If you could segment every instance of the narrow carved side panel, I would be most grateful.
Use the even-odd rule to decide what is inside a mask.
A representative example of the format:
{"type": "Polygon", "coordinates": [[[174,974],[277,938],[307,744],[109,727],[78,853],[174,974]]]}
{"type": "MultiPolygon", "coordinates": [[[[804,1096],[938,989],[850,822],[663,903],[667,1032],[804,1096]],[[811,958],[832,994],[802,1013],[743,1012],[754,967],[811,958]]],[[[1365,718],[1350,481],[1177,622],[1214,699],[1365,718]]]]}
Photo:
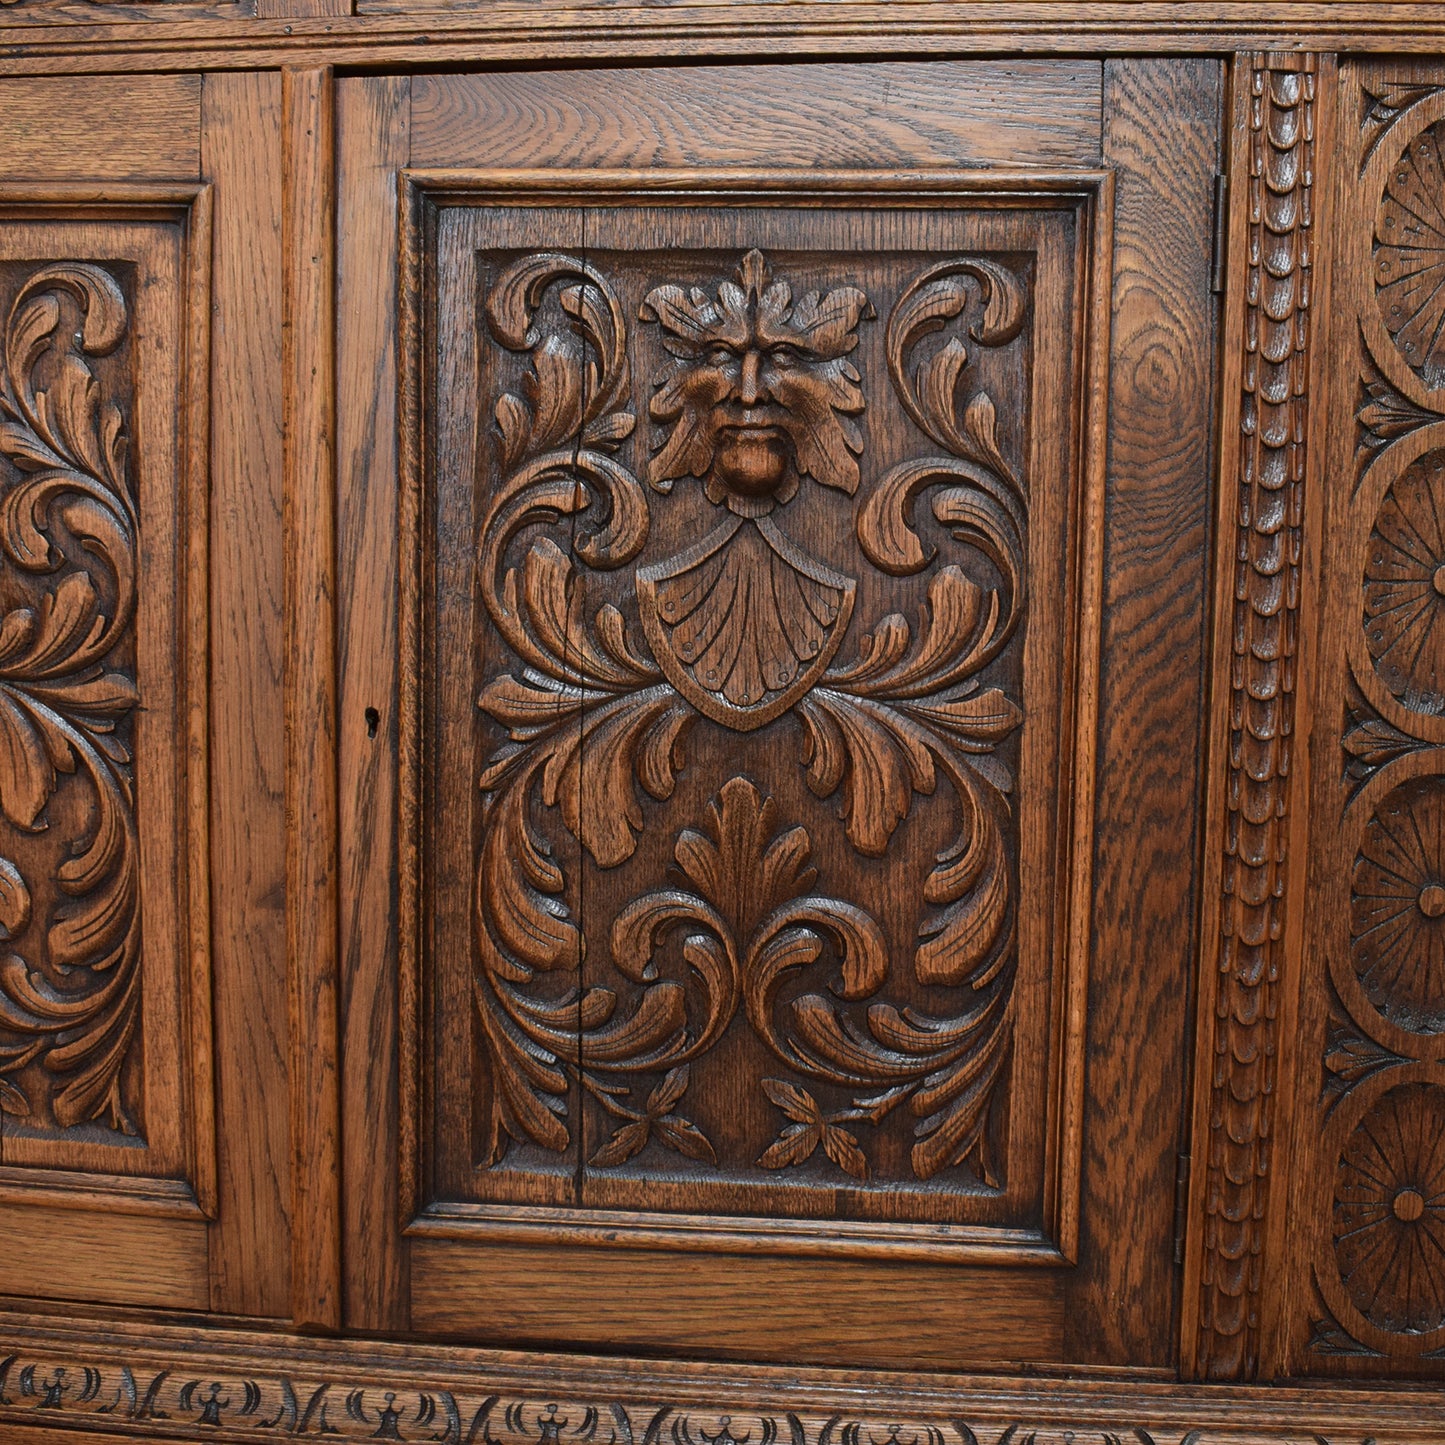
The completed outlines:
{"type": "Polygon", "coordinates": [[[137,517],[128,457],[132,359],[127,299],[111,270],[72,262],[35,269],[12,296],[4,338],[4,379],[0,386],[0,452],[9,474],[0,479],[0,587],[0,809],[8,831],[0,862],[0,928],[10,952],[0,965],[0,1106],[16,1128],[44,1133],[90,1125],[125,1136],[141,1134],[145,1093],[138,1059],[142,1000],[140,905],[132,737],[138,693],[135,638],[137,517]]]}
{"type": "Polygon", "coordinates": [[[1435,67],[1359,64],[1342,71],[1339,105],[1339,207],[1335,230],[1331,402],[1313,731],[1310,909],[1303,941],[1305,975],[1293,1200],[1297,1314],[1287,1325],[1292,1366],[1301,1373],[1436,1377],[1445,1366],[1445,962],[1445,660],[1438,655],[1445,592],[1445,379],[1438,353],[1438,266],[1445,178],[1437,156],[1445,104],[1435,67]]]}
{"type": "MultiPolygon", "coordinates": [[[[438,1147],[431,1199],[443,1213],[515,1203],[773,1220],[823,1218],[1038,1229],[1059,1067],[1050,1015],[1066,972],[1058,894],[1020,896],[1021,881],[1044,878],[1069,815],[1071,706],[1060,685],[1077,658],[1070,409],[1083,383],[1068,361],[1084,328],[1063,278],[1080,267],[1087,212],[1034,212],[1021,195],[1009,228],[954,202],[904,250],[837,251],[840,219],[775,205],[770,212],[624,209],[596,223],[583,249],[550,212],[536,213],[555,248],[517,247],[516,226],[460,205],[439,213],[437,336],[470,327],[478,359],[472,376],[445,348],[435,355],[436,475],[429,481],[435,594],[426,601],[436,749],[423,842],[433,853],[430,923],[438,1147]]],[[[878,210],[879,236],[904,235],[900,214],[878,210]]]]}
{"type": "Polygon", "coordinates": [[[195,495],[202,398],[194,395],[200,343],[196,307],[205,305],[205,198],[191,189],[150,195],[133,216],[120,201],[106,222],[27,219],[24,202],[12,201],[0,250],[0,302],[4,309],[0,386],[0,939],[0,1184],[12,1199],[46,1186],[47,1168],[164,1180],[149,1193],[134,1182],[116,1186],[121,1194],[192,1214],[207,1191],[209,1143],[195,1128],[209,1113],[209,1079],[192,1076],[183,1042],[206,1059],[208,1004],[195,997],[205,902],[193,919],[194,881],[204,880],[204,830],[194,826],[204,787],[204,746],[191,696],[203,677],[182,578],[204,578],[203,510],[195,495]]]}
{"type": "Polygon", "coordinates": [[[1194,1366],[1204,1378],[1228,1379],[1254,1376],[1260,1360],[1260,1302],[1268,1212],[1278,1206],[1272,1187],[1283,948],[1288,914],[1286,834],[1292,807],[1298,636],[1309,409],[1308,378],[1313,337],[1316,75],[1313,57],[1257,54],[1237,61],[1234,78],[1239,115],[1233,182],[1236,192],[1229,295],[1238,339],[1236,429],[1225,450],[1227,512],[1220,547],[1227,550],[1229,589],[1220,595],[1229,653],[1219,659],[1223,687],[1219,824],[1222,832],[1213,974],[1201,992],[1201,1109],[1196,1135],[1197,1294],[1194,1366]]]}

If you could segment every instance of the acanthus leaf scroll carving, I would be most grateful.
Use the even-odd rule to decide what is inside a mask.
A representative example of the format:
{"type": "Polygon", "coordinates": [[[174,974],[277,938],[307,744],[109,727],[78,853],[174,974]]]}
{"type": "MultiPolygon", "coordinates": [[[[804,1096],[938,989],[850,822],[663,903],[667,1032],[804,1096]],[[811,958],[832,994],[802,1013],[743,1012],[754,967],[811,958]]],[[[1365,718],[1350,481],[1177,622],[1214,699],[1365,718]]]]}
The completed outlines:
{"type": "Polygon", "coordinates": [[[0,1109],[32,1125],[66,1128],[95,1122],[126,1135],[139,1130],[138,1081],[126,1079],[141,1008],[139,878],[128,721],[139,699],[127,650],[135,616],[137,515],[126,474],[125,420],[90,364],[118,350],[129,328],[125,297],[110,273],[95,265],[63,262],[35,271],[17,294],[7,321],[0,398],[0,453],[11,468],[0,497],[0,551],[9,567],[0,620],[0,811],[17,842],[51,828],[50,806],[62,790],[84,787],[90,799],[83,824],[49,879],[8,857],[0,858],[0,933],[11,950],[0,961],[0,1109]]]}
{"type": "MultiPolygon", "coordinates": [[[[480,524],[479,586],[488,617],[521,666],[485,682],[479,706],[506,734],[480,773],[484,812],[475,891],[479,964],[474,990],[494,1084],[482,1164],[500,1163],[513,1140],[562,1152],[574,1140],[573,1090],[594,1101],[613,1122],[590,1167],[626,1165],[652,1145],[714,1165],[714,1140],[679,1109],[693,1069],[739,1015],[784,1068],[847,1094],[845,1107],[818,1115],[816,1145],[848,1175],[869,1175],[856,1124],[876,1125],[901,1106],[915,1116],[912,1170],[919,1180],[964,1164],[989,1188],[1002,1178],[990,1121],[1009,1055],[1015,904],[1006,836],[1012,778],[997,750],[1024,718],[1007,691],[978,680],[1018,630],[1024,597],[1026,502],[997,440],[993,403],[980,389],[961,399],[969,352],[956,338],[911,372],[917,342],[962,318],[977,345],[1001,345],[1021,330],[1028,290],[1006,266],[965,257],[930,268],[904,291],[889,323],[889,368],[907,413],[946,454],[884,479],[858,512],[857,537],[874,565],[910,540],[912,499],[937,484],[936,520],[986,562],[983,581],[955,562],[936,569],[916,624],[892,612],[863,633],[851,661],[836,660],[855,605],[855,581],[809,554],[789,533],[785,512],[805,480],[849,496],[861,486],[863,379],[848,358],[873,307],[858,286],[795,292],[755,250],[714,290],[654,285],[640,311],[668,357],[649,411],[667,427],[647,472],[659,494],[692,477],[719,520],[694,546],[633,571],[643,647],[619,605],[589,605],[584,573],[615,573],[639,560],[650,531],[645,491],[620,454],[634,430],[625,313],[610,283],[594,265],[558,252],[522,258],[503,269],[485,299],[488,329],[502,347],[529,358],[523,385],[496,401],[498,473],[480,524]],[[809,831],[778,818],[775,801],[743,775],[722,783],[701,826],[677,833],[674,883],[637,896],[615,916],[601,981],[584,986],[577,893],[542,823],[552,809],[598,869],[619,868],[636,853],[645,806],[672,798],[698,720],[744,735],[791,711],[802,728],[805,782],[819,799],[836,799],[845,838],[862,858],[882,858],[916,795],[946,783],[956,801],[957,833],[921,884],[926,911],[912,955],[916,982],[967,994],[936,1015],[887,1002],[889,944],[868,911],[812,890],[809,831]],[[573,556],[530,526],[563,516],[578,533],[573,556]],[[779,990],[814,970],[832,969],[829,989],[779,990]]],[[[758,1085],[804,1134],[815,1126],[786,1114],[814,1096],[785,1079],[758,1085]]],[[[800,1134],[754,1161],[766,1170],[802,1163],[815,1152],[800,1134]]]]}

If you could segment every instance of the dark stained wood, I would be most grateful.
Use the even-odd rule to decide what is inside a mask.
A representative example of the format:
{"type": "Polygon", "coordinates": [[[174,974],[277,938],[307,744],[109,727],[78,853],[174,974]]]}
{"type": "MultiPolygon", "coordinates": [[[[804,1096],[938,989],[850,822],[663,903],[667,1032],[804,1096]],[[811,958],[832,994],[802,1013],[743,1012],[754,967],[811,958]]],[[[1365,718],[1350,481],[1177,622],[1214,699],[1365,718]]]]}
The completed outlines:
{"type": "Polygon", "coordinates": [[[1052,1008],[1082,961],[1063,952],[1071,778],[1091,772],[1092,724],[1082,716],[1082,753],[1071,754],[1080,583],[1070,517],[1090,512],[1087,449],[1075,439],[1085,404],[1092,177],[1042,186],[982,178],[921,214],[907,185],[826,171],[798,187],[851,186],[858,210],[816,219],[785,191],[766,207],[598,205],[585,212],[462,210],[457,178],[437,224],[439,315],[421,361],[432,374],[436,474],[428,483],[433,698],[422,725],[437,751],[422,835],[436,879],[423,910],[435,942],[423,976],[437,1003],[419,1052],[433,1064],[438,1111],[428,1199],[580,1206],[608,1211],[606,1230],[629,1233],[623,1210],[714,1215],[705,1228],[784,1237],[796,1219],[819,1248],[815,1219],[889,1221],[874,1234],[840,1223],[838,1249],[1067,1253],[1058,1215],[1076,1180],[1052,1093],[1071,1089],[1052,1008]],[[913,381],[933,318],[961,321],[979,359],[944,393],[913,381]],[[582,401],[583,350],[563,318],[578,279],[595,295],[586,325],[603,365],[582,401]],[[733,408],[762,406],[780,440],[755,450],[728,440],[733,408]],[[563,477],[562,455],[612,508],[605,535],[563,477]],[[955,537],[909,519],[923,493],[955,537]],[[867,637],[887,635],[890,658],[860,672],[867,637]],[[553,860],[554,878],[526,874],[528,840],[553,860]],[[587,597],[565,638],[556,627],[574,587],[587,597]],[[769,969],[805,970],[774,1002],[769,969]],[[709,980],[704,998],[684,996],[688,966],[709,980]],[[494,409],[506,432],[499,446],[482,421],[494,409]],[[464,620],[477,581],[486,615],[464,620]],[[765,250],[797,258],[771,274],[765,250]],[[988,257],[1025,252],[1027,269],[988,257]],[[693,646],[698,619],[715,643],[693,646]]]}
{"type": "Polygon", "coordinates": [[[337,949],[337,827],[335,619],[335,431],[334,274],[335,174],[333,82],[329,69],[283,72],[283,152],[284,424],[285,640],[287,907],[292,1173],[292,1318],[299,1328],[335,1328],[341,1323],[337,949]]]}
{"type": "Polygon", "coordinates": [[[847,66],[801,65],[782,73],[772,66],[730,66],[723,85],[717,69],[588,70],[560,79],[556,74],[418,75],[412,88],[412,163],[437,167],[652,166],[759,164],[816,168],[1004,162],[1026,153],[1032,165],[1057,166],[1087,162],[1099,154],[1100,65],[1093,61],[1070,62],[975,62],[875,65],[860,73],[847,66]]]}
{"type": "Polygon", "coordinates": [[[810,1364],[888,1367],[905,1358],[923,1369],[1002,1368],[1061,1359],[1063,1277],[1045,1270],[1023,1291],[1015,1269],[985,1269],[951,1272],[903,1264],[709,1256],[704,1258],[595,1248],[539,1250],[424,1240],[412,1245],[412,1328],[432,1334],[492,1342],[519,1338],[541,1347],[617,1350],[810,1364]]]}
{"type": "Polygon", "coordinates": [[[351,1328],[376,1331],[404,1327],[406,1319],[405,1251],[398,1234],[398,1171],[389,1165],[397,1134],[398,1070],[396,783],[397,603],[396,313],[391,291],[374,280],[397,273],[396,174],[408,159],[409,79],[345,79],[337,83],[337,287],[347,301],[337,315],[337,566],[340,898],[343,1137],[342,1177],[345,1319],[351,1328]]]}
{"type": "Polygon", "coordinates": [[[1067,1357],[1094,1362],[1168,1363],[1172,1357],[1175,1156],[1181,1147],[1187,1038],[1185,1007],[1193,966],[1194,892],[1207,569],[1213,305],[1209,294],[1211,221],[1221,76],[1214,62],[1109,61],[1105,71],[1105,158],[1115,169],[1115,263],[1104,547],[1104,629],[1085,1133],[1085,1170],[1079,1267],[1068,1282],[1067,1357]]]}
{"type": "Polygon", "coordinates": [[[290,1313],[290,1154],[285,893],[286,863],[282,601],[284,588],[282,399],[281,88],[279,75],[222,75],[206,79],[203,113],[203,162],[215,196],[215,266],[211,380],[212,912],[218,1115],[218,1218],[212,1234],[212,1307],[231,1314],[286,1316],[290,1313]]]}
{"type": "Polygon", "coordinates": [[[1445,110],[1444,4],[779,0],[488,4],[488,0],[0,0],[0,1076],[0,1441],[123,1437],[249,1445],[289,1434],[434,1445],[1274,1445],[1307,1439],[1438,1445],[1445,1360],[1445,110]],[[93,824],[115,845],[83,879],[71,854],[93,824]],[[1310,1392],[1249,1384],[1309,1375],[1310,1392]]]}
{"type": "Polygon", "coordinates": [[[196,178],[200,172],[199,129],[202,80],[194,75],[118,75],[93,77],[80,85],[61,77],[9,79],[0,94],[0,174],[10,179],[23,175],[59,180],[196,178]]]}
{"type": "Polygon", "coordinates": [[[188,470],[157,465],[185,446],[182,380],[187,368],[189,304],[208,300],[186,289],[184,228],[193,187],[126,208],[116,197],[105,207],[37,189],[28,202],[12,191],[0,253],[0,304],[7,315],[0,473],[4,482],[5,613],[31,622],[12,645],[3,664],[8,747],[0,771],[4,818],[4,925],[14,960],[0,984],[0,1151],[6,1164],[162,1177],[187,1175],[196,1150],[184,1077],[190,1017],[208,1012],[208,998],[193,996],[180,850],[187,801],[180,791],[187,751],[183,602],[172,583],[184,554],[188,470]],[[57,519],[42,543],[21,520],[37,514],[57,519]]]}

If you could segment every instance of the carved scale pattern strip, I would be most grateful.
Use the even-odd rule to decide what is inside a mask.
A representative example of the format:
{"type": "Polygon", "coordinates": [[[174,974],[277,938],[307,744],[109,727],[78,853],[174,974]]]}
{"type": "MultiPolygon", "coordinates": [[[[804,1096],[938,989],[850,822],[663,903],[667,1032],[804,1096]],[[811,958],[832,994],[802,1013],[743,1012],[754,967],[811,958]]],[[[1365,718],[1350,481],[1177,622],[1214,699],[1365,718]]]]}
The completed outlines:
{"type": "Polygon", "coordinates": [[[1293,728],[1310,329],[1315,69],[1314,57],[1257,54],[1239,82],[1248,86],[1248,178],[1244,340],[1235,536],[1226,821],[1205,1194],[1198,1364],[1205,1378],[1240,1378],[1255,1374],[1259,1356],[1258,1306],[1276,1080],[1276,1035],[1281,942],[1285,915],[1284,857],[1293,728]]]}

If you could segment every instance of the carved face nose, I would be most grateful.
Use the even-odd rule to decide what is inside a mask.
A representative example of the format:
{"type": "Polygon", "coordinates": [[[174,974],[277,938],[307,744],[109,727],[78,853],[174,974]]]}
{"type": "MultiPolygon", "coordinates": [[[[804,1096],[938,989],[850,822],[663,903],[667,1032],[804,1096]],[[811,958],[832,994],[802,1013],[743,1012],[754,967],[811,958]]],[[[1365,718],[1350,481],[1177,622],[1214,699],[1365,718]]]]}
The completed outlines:
{"type": "Polygon", "coordinates": [[[750,349],[744,354],[738,388],[738,400],[745,406],[754,406],[763,394],[764,389],[761,383],[762,355],[758,349],[750,349]]]}

